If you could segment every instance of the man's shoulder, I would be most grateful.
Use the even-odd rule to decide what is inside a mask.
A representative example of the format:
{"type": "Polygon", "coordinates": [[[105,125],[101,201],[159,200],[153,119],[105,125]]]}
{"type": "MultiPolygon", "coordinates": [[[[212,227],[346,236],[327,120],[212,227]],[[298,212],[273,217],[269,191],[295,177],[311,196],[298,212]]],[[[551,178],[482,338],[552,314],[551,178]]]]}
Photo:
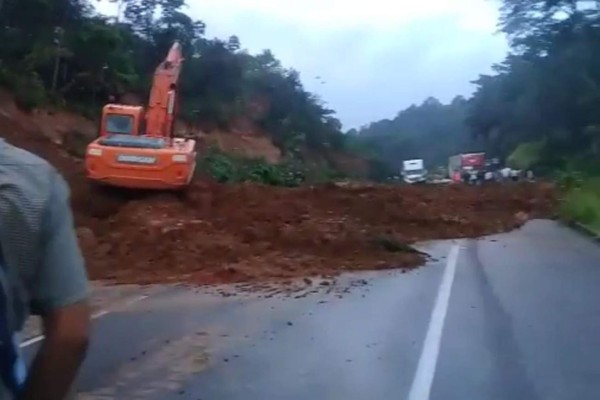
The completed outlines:
{"type": "Polygon", "coordinates": [[[30,152],[0,140],[0,198],[19,198],[20,207],[24,207],[28,204],[32,205],[37,203],[38,207],[47,202],[52,191],[59,189],[54,187],[60,180],[61,177],[57,170],[49,163],[40,157],[30,152]]]}
{"type": "Polygon", "coordinates": [[[58,174],[58,171],[48,162],[42,158],[22,148],[13,145],[0,138],[0,173],[10,178],[15,178],[22,177],[16,181],[19,182],[37,181],[44,182],[54,175],[58,174]]]}
{"type": "Polygon", "coordinates": [[[42,158],[22,148],[13,145],[0,138],[0,165],[9,166],[29,166],[47,169],[47,170],[54,171],[54,167],[42,158]]]}

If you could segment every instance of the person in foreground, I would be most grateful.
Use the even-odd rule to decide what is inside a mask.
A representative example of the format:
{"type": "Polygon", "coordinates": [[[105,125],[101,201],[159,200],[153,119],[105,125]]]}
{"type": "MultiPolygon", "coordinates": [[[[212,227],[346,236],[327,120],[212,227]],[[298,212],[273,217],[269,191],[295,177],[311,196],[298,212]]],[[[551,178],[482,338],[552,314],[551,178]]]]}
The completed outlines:
{"type": "Polygon", "coordinates": [[[69,189],[63,177],[45,161],[30,153],[11,145],[0,139],[0,383],[0,400],[63,400],[68,394],[86,353],[90,328],[90,310],[87,302],[89,290],[84,261],[77,241],[69,199],[69,189]],[[39,315],[42,319],[44,339],[27,372],[20,352],[20,342],[18,336],[29,314],[39,315]]]}

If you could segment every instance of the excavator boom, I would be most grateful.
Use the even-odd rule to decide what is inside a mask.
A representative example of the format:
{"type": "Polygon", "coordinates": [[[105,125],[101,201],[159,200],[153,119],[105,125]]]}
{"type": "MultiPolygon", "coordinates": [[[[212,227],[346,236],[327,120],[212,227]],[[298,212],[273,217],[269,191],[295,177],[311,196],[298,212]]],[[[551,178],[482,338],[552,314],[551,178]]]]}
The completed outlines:
{"type": "Polygon", "coordinates": [[[177,41],[171,48],[166,58],[157,68],[155,72],[146,115],[146,133],[148,136],[171,137],[174,129],[174,117],[176,113],[177,105],[177,96],[178,84],[183,58],[180,45],[177,41]]]}

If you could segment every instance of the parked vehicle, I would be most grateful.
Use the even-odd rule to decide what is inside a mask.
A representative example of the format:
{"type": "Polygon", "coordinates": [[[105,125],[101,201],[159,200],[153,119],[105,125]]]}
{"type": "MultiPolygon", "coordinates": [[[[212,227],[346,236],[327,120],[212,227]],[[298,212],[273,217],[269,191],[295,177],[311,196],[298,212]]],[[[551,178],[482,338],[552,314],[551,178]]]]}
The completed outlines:
{"type": "Polygon", "coordinates": [[[464,182],[469,183],[478,181],[485,168],[485,153],[482,152],[478,153],[469,153],[454,155],[449,158],[448,172],[449,177],[455,182],[464,182]]]}
{"type": "Polygon", "coordinates": [[[423,159],[412,159],[410,160],[404,160],[403,163],[402,173],[403,181],[410,184],[419,183],[425,183],[427,179],[427,172],[424,167],[424,163],[423,159]]]}
{"type": "Polygon", "coordinates": [[[171,189],[178,190],[185,189],[190,183],[194,173],[196,164],[196,140],[174,137],[174,125],[178,106],[177,95],[178,85],[183,59],[180,43],[175,43],[171,48],[166,58],[156,69],[152,86],[147,110],[140,106],[133,106],[118,104],[109,104],[104,106],[100,123],[99,137],[87,146],[85,163],[88,178],[97,183],[136,189],[171,189]]]}

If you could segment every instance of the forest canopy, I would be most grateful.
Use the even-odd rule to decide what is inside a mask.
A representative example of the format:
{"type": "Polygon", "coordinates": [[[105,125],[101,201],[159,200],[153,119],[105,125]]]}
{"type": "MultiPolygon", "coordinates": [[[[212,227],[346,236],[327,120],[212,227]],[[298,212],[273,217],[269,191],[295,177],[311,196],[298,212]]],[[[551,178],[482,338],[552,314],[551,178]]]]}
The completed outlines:
{"type": "Polygon", "coordinates": [[[188,121],[226,129],[238,116],[246,117],[271,134],[275,143],[285,152],[303,148],[319,150],[342,147],[341,124],[318,97],[304,89],[297,71],[283,67],[269,49],[253,56],[244,50],[239,37],[235,36],[223,39],[205,37],[205,22],[193,19],[184,12],[185,0],[116,0],[122,13],[120,17],[109,17],[97,13],[91,0],[2,0],[0,7],[0,84],[13,90],[21,107],[29,109],[48,104],[60,104],[72,107],[91,116],[97,115],[101,106],[111,96],[134,94],[142,99],[146,98],[154,70],[174,41],[180,41],[186,58],[180,84],[181,92],[182,117],[188,121]]]}
{"type": "Polygon", "coordinates": [[[446,165],[450,155],[470,151],[477,151],[481,148],[471,136],[465,124],[468,111],[469,103],[464,97],[458,96],[448,104],[443,104],[437,99],[432,97],[427,99],[420,105],[414,105],[400,112],[391,120],[387,119],[372,123],[358,130],[349,131],[349,146],[368,157],[378,159],[386,164],[389,174],[398,175],[403,161],[407,159],[423,158],[429,168],[446,165]]]}

